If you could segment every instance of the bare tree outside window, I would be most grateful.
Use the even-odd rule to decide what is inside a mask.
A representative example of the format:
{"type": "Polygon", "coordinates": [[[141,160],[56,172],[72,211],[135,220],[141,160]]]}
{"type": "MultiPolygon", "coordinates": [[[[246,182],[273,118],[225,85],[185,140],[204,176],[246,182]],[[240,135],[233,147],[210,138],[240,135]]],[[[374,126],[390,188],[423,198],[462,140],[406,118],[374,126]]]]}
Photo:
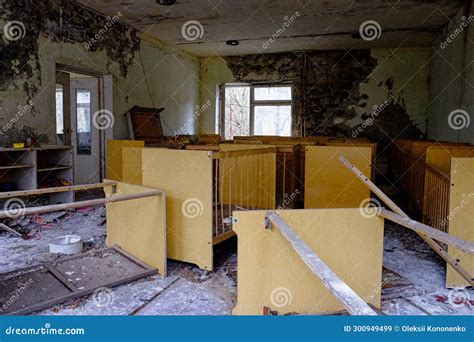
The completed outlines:
{"type": "Polygon", "coordinates": [[[223,91],[223,102],[221,124],[221,134],[223,134],[225,139],[231,139],[235,136],[264,135],[287,136],[291,136],[292,112],[292,89],[290,85],[273,85],[269,86],[237,84],[225,84],[223,91]]]}

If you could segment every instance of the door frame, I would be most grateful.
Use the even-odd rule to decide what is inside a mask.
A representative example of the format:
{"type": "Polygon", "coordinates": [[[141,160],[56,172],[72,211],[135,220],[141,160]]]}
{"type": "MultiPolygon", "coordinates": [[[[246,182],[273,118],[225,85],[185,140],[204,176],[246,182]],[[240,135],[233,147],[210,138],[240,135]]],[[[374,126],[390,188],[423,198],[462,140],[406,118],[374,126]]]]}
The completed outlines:
{"type": "MultiPolygon", "coordinates": [[[[92,76],[97,78],[99,83],[98,92],[98,110],[109,111],[113,114],[113,75],[92,70],[85,68],[72,66],[56,62],[55,75],[59,72],[83,74],[84,75],[92,76]]],[[[99,149],[100,177],[101,181],[106,177],[106,141],[113,138],[113,126],[109,127],[103,130],[99,130],[99,149]]],[[[69,122],[64,126],[69,127],[72,120],[69,117],[69,122]]]]}

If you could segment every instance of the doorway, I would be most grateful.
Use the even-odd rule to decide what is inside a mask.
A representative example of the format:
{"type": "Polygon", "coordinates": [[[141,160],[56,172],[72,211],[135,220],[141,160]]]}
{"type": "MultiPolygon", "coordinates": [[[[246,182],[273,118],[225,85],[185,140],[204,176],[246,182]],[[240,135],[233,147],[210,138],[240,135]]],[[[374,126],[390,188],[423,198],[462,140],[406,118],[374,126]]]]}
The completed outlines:
{"type": "Polygon", "coordinates": [[[111,76],[86,73],[57,67],[56,76],[56,135],[58,144],[71,146],[74,158],[74,184],[83,184],[98,183],[104,178],[105,170],[105,141],[112,138],[112,126],[103,127],[102,123],[103,115],[112,115],[112,80],[111,76]]]}

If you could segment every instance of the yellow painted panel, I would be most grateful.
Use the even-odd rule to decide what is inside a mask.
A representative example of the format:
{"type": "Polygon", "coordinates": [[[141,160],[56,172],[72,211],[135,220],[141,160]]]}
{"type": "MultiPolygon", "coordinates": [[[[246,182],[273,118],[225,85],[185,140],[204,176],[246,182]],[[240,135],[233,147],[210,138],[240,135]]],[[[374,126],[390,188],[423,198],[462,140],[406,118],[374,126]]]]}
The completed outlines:
{"type": "Polygon", "coordinates": [[[106,158],[107,178],[113,180],[122,181],[122,147],[144,147],[144,142],[136,140],[107,140],[107,154],[106,158]]]}
{"type": "Polygon", "coordinates": [[[445,174],[449,175],[451,171],[451,159],[453,158],[474,157],[474,146],[437,146],[428,148],[426,152],[426,163],[434,166],[445,174]]]}
{"type": "MultiPolygon", "coordinates": [[[[311,314],[344,309],[343,307],[313,274],[287,241],[276,228],[264,229],[265,211],[236,211],[233,215],[238,221],[232,226],[238,237],[238,298],[233,313],[240,315],[261,315],[264,307],[268,307],[280,314],[292,313],[311,314]]],[[[358,208],[342,209],[283,210],[277,212],[323,261],[365,301],[380,308],[384,220],[379,217],[366,218],[361,216],[358,208]]]]}
{"type": "Polygon", "coordinates": [[[335,146],[305,146],[305,185],[304,196],[305,208],[354,208],[358,207],[362,201],[370,197],[370,191],[365,184],[360,181],[339,161],[338,157],[343,156],[365,174],[370,180],[371,174],[372,147],[335,146]]]}
{"type": "MultiPolygon", "coordinates": [[[[452,165],[450,174],[451,180],[450,201],[449,234],[474,243],[474,158],[451,158],[452,165]]],[[[461,259],[461,265],[469,274],[474,275],[474,256],[460,251],[453,247],[448,247],[449,254],[456,259],[461,259]]],[[[466,287],[470,285],[448,264],[446,284],[447,287],[466,287]]]]}
{"type": "Polygon", "coordinates": [[[143,186],[162,189],[167,192],[167,249],[169,258],[196,264],[202,269],[213,270],[213,252],[212,219],[213,212],[212,201],[212,153],[207,151],[174,150],[158,148],[143,148],[142,153],[143,186]]]}
{"type": "MultiPolygon", "coordinates": [[[[151,266],[158,269],[159,275],[166,276],[166,210],[165,197],[163,195],[118,202],[111,201],[106,206],[107,228],[107,237],[106,241],[107,245],[112,245],[117,244],[127,252],[151,266]]],[[[118,182],[117,185],[117,194],[122,195],[144,193],[155,190],[150,188],[118,182]]],[[[110,188],[106,188],[106,193],[108,197],[113,196],[110,188]]]]}
{"type": "Polygon", "coordinates": [[[142,152],[141,154],[142,147],[122,147],[122,181],[131,184],[142,185],[142,152]]]}

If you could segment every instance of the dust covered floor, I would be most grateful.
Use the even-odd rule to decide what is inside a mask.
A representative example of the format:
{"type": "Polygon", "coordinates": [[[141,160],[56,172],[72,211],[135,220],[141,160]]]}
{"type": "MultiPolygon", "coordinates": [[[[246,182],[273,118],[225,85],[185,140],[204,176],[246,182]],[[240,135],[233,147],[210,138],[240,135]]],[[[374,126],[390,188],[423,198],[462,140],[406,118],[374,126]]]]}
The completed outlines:
{"type": "MultiPolygon", "coordinates": [[[[215,253],[215,272],[202,271],[194,265],[168,260],[168,277],[152,276],[111,289],[103,289],[96,294],[49,308],[35,314],[44,315],[230,315],[237,298],[236,282],[237,265],[236,237],[216,246],[215,253]]],[[[445,267],[442,262],[416,234],[387,222],[385,230],[382,311],[389,315],[473,315],[474,290],[449,290],[444,287],[445,267]]],[[[104,248],[106,230],[105,225],[100,225],[104,219],[104,211],[102,206],[59,215],[48,214],[28,217],[18,222],[23,232],[28,233],[29,239],[24,240],[0,230],[0,273],[8,272],[54,260],[59,257],[48,252],[48,243],[55,237],[66,234],[76,234],[81,236],[85,243],[86,250],[104,248]]]]}

